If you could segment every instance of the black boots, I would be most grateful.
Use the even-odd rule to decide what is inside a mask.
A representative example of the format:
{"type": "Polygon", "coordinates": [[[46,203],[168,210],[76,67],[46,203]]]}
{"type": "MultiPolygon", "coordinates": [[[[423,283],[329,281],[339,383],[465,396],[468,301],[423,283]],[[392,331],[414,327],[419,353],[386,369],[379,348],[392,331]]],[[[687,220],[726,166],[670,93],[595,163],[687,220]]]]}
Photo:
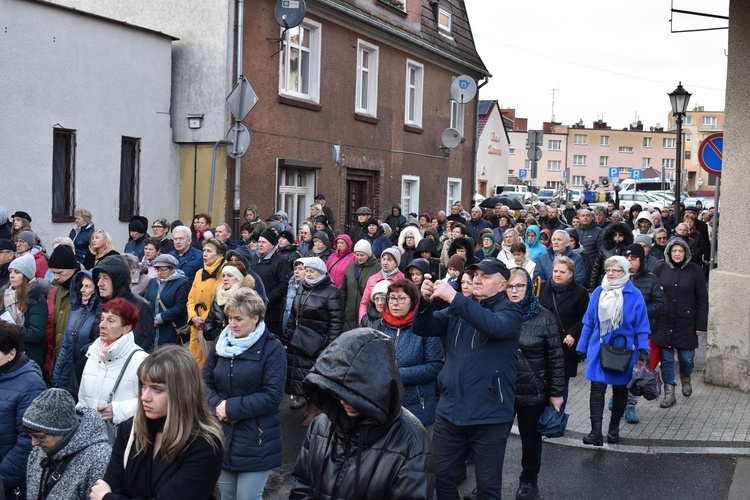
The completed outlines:
{"type": "Polygon", "coordinates": [[[586,436],[584,436],[583,441],[584,444],[598,446],[603,446],[602,423],[602,417],[591,417],[592,431],[586,436]]]}
{"type": "Polygon", "coordinates": [[[613,412],[611,415],[611,418],[607,435],[607,442],[610,444],[616,444],[620,442],[619,427],[622,416],[622,414],[617,414],[613,412]]]}
{"type": "Polygon", "coordinates": [[[516,493],[516,500],[530,500],[536,498],[538,494],[538,488],[536,484],[522,481],[519,486],[516,493]]]}
{"type": "Polygon", "coordinates": [[[606,385],[602,383],[591,382],[590,405],[590,412],[592,428],[591,432],[583,438],[583,443],[588,445],[603,446],[602,425],[602,420],[604,408],[604,397],[606,389],[606,385]]]}

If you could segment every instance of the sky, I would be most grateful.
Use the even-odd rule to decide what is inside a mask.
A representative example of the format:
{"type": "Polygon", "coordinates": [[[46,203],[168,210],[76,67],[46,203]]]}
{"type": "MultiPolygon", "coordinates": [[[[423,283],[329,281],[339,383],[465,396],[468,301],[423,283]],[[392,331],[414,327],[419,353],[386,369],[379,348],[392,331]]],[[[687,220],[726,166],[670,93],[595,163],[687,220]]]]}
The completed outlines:
{"type": "Polygon", "coordinates": [[[727,26],[727,21],[669,12],[672,8],[727,16],[729,0],[632,0],[625,2],[606,0],[465,0],[477,50],[493,77],[479,92],[481,100],[497,100],[503,108],[516,108],[516,116],[529,118],[529,129],[541,129],[542,122],[551,120],[554,100],[554,120],[569,125],[582,119],[587,128],[600,118],[614,129],[624,128],[637,119],[642,121],[645,128],[659,124],[666,127],[671,110],[668,94],[680,83],[691,95],[689,110],[698,105],[705,109],[723,111],[725,102],[727,29],[675,34],[669,30],[677,30],[727,26]]]}

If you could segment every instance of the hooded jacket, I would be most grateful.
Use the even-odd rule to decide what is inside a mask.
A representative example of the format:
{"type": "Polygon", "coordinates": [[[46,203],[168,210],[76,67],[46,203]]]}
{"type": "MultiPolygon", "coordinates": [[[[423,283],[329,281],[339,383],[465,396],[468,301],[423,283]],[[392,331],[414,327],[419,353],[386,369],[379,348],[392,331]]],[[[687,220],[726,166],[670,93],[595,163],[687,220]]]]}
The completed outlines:
{"type": "Polygon", "coordinates": [[[466,256],[464,268],[466,268],[471,265],[480,261],[475,255],[474,248],[474,244],[471,238],[465,236],[457,238],[454,238],[451,243],[448,252],[448,256],[451,257],[456,254],[458,242],[462,242],[466,249],[466,256]]]}
{"type": "Polygon", "coordinates": [[[177,329],[187,324],[188,320],[187,313],[187,301],[191,283],[179,269],[175,269],[172,275],[163,281],[157,278],[150,281],[144,296],[153,309],[156,321],[160,325],[156,328],[154,343],[155,347],[167,344],[174,344],[179,342],[177,336],[177,329]]]}
{"type": "Polygon", "coordinates": [[[113,290],[112,297],[104,298],[100,296],[101,304],[97,311],[97,319],[95,327],[98,333],[98,325],[102,310],[101,305],[114,298],[123,298],[137,307],[139,314],[139,323],[133,331],[135,343],[147,352],[153,349],[154,341],[154,315],[150,304],[142,297],[133,294],[130,288],[130,269],[122,256],[110,256],[100,261],[98,265],[92,269],[92,276],[95,284],[98,283],[98,272],[104,272],[109,275],[112,281],[113,290]]]}
{"type": "Polygon", "coordinates": [[[628,211],[628,218],[623,222],[632,230],[635,226],[634,224],[637,217],[636,212],[640,213],[643,209],[639,203],[634,203],[628,211]]]}
{"type": "Polygon", "coordinates": [[[249,205],[246,209],[252,210],[255,215],[255,219],[251,221],[247,221],[253,226],[253,233],[260,234],[268,228],[267,224],[259,217],[259,213],[256,205],[249,205]]]}
{"type": "Polygon", "coordinates": [[[290,244],[284,247],[277,246],[277,252],[285,258],[289,264],[291,270],[294,268],[294,264],[296,260],[302,257],[301,253],[298,250],[298,245],[291,241],[290,244]]]}
{"type": "Polygon", "coordinates": [[[652,336],[653,343],[662,347],[694,349],[698,347],[698,338],[695,331],[706,331],[708,318],[708,295],[703,271],[699,266],[690,261],[691,255],[688,244],[678,237],[674,237],[667,244],[665,250],[665,264],[658,272],[658,277],[666,297],[666,307],[664,311],[657,319],[655,330],[652,336]],[[671,257],[671,249],[676,245],[682,246],[686,253],[685,258],[680,264],[675,263],[671,257]]]}
{"type": "MultiPolygon", "coordinates": [[[[44,367],[46,355],[45,346],[49,309],[48,307],[47,296],[51,288],[50,284],[44,279],[39,279],[29,283],[28,293],[26,299],[26,310],[24,313],[24,323],[20,326],[23,339],[23,344],[24,351],[28,357],[37,363],[40,367],[44,367]]],[[[3,301],[5,291],[7,286],[0,291],[0,302],[3,301]]]]}
{"type": "Polygon", "coordinates": [[[525,238],[525,242],[527,247],[527,250],[531,257],[534,262],[536,262],[539,256],[545,253],[547,249],[540,241],[540,235],[541,229],[536,225],[529,225],[525,232],[532,231],[536,236],[534,243],[532,244],[527,241],[529,240],[525,238]]]}
{"type": "Polygon", "coordinates": [[[378,226],[376,232],[372,235],[368,234],[362,239],[366,239],[371,245],[372,253],[378,260],[384,250],[393,246],[391,240],[384,234],[384,230],[382,226],[378,226]]]}
{"type": "Polygon", "coordinates": [[[356,260],[349,265],[344,275],[340,289],[342,299],[345,309],[345,313],[343,331],[347,331],[356,328],[358,323],[358,314],[361,301],[368,282],[369,278],[380,271],[382,268],[374,256],[370,256],[363,265],[359,265],[356,260]]]}
{"type": "Polygon", "coordinates": [[[627,224],[621,222],[611,223],[604,230],[602,236],[602,247],[593,262],[588,288],[591,293],[595,288],[601,284],[604,273],[604,262],[610,257],[624,255],[626,248],[632,244],[634,239],[633,234],[630,228],[627,224]],[[620,233],[624,235],[624,240],[620,243],[616,243],[614,239],[615,233],[620,233]]]}
{"type": "MultiPolygon", "coordinates": [[[[445,270],[440,261],[439,253],[435,244],[431,238],[425,237],[417,245],[415,254],[415,258],[420,257],[421,259],[421,252],[426,251],[430,252],[432,256],[426,260],[429,262],[429,269],[428,271],[434,279],[442,279],[445,275],[445,270]]],[[[427,228],[434,230],[434,228],[427,228]]]]}
{"type": "Polygon", "coordinates": [[[334,239],[334,253],[327,258],[326,265],[328,272],[335,286],[340,288],[343,282],[344,276],[350,263],[354,261],[356,257],[352,250],[352,243],[350,237],[345,234],[341,234],[334,239]],[[347,244],[347,248],[343,250],[339,250],[335,248],[336,244],[340,239],[347,244]]]}
{"type": "Polygon", "coordinates": [[[635,220],[633,232],[633,236],[644,234],[653,237],[655,230],[653,219],[651,215],[646,209],[640,212],[635,220]],[[643,220],[647,220],[650,224],[648,231],[641,231],[639,228],[639,222],[643,220]]]}
{"type": "Polygon", "coordinates": [[[418,229],[413,226],[407,226],[400,232],[398,240],[398,246],[401,256],[399,268],[402,272],[406,272],[406,267],[411,261],[419,256],[419,255],[416,249],[418,244],[422,241],[422,237],[418,229]],[[410,248],[405,248],[405,239],[408,234],[414,236],[414,246],[410,248]]]}
{"type": "Polygon", "coordinates": [[[391,239],[395,242],[399,233],[407,223],[407,219],[402,213],[402,208],[400,204],[396,203],[391,206],[391,211],[388,215],[383,222],[389,225],[393,229],[393,233],[391,239]],[[393,209],[396,209],[398,211],[398,215],[393,215],[393,209]]]}
{"type": "Polygon", "coordinates": [[[328,235],[325,231],[316,231],[313,235],[311,243],[308,251],[305,257],[317,257],[326,262],[332,253],[331,243],[330,239],[328,235]],[[325,246],[325,250],[319,254],[315,252],[314,240],[316,238],[323,242],[325,246]]]}
{"type": "Polygon", "coordinates": [[[308,396],[322,411],[309,428],[292,474],[295,483],[288,498],[344,499],[379,500],[384,498],[401,499],[431,499],[434,495],[435,479],[434,475],[435,465],[426,432],[414,415],[402,407],[403,387],[396,363],[393,342],[384,334],[371,329],[360,328],[342,335],[322,353],[304,384],[308,396]],[[348,417],[339,400],[344,400],[360,413],[360,417],[348,417]]]}
{"type": "Polygon", "coordinates": [[[91,408],[79,407],[75,409],[81,421],[72,433],[72,436],[64,446],[50,455],[46,453],[39,447],[35,446],[29,456],[27,476],[27,499],[38,498],[43,473],[46,465],[53,471],[57,468],[57,464],[68,457],[72,457],[58,481],[54,482],[45,499],[81,499],[88,498],[92,487],[98,479],[103,477],[110,459],[111,449],[105,424],[96,410],[91,408]]]}

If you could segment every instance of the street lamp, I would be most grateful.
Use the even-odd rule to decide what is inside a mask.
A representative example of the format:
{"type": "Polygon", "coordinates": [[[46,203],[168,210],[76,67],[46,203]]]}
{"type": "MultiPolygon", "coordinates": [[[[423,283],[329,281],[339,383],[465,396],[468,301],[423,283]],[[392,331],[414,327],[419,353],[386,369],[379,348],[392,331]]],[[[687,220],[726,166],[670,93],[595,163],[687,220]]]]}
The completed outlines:
{"type": "Polygon", "coordinates": [[[675,220],[675,228],[680,222],[680,204],[682,169],[682,122],[687,110],[689,100],[691,96],[682,86],[681,81],[673,92],[668,94],[670,99],[673,115],[676,120],[676,162],[675,185],[675,212],[674,216],[675,220]]]}

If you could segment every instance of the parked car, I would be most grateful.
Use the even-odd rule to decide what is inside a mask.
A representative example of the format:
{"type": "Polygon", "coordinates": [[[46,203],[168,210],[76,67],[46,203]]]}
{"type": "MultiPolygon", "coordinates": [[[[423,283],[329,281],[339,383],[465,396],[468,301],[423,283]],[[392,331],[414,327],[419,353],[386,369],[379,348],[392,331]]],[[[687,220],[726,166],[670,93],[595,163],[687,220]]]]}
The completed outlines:
{"type": "Polygon", "coordinates": [[[548,204],[552,201],[556,201],[556,191],[553,189],[549,189],[546,188],[538,190],[540,191],[537,194],[538,199],[541,203],[548,204]]]}
{"type": "Polygon", "coordinates": [[[652,209],[657,206],[647,194],[638,192],[634,193],[629,192],[625,193],[619,193],[619,203],[627,212],[633,204],[638,203],[644,209],[652,209]]]}

